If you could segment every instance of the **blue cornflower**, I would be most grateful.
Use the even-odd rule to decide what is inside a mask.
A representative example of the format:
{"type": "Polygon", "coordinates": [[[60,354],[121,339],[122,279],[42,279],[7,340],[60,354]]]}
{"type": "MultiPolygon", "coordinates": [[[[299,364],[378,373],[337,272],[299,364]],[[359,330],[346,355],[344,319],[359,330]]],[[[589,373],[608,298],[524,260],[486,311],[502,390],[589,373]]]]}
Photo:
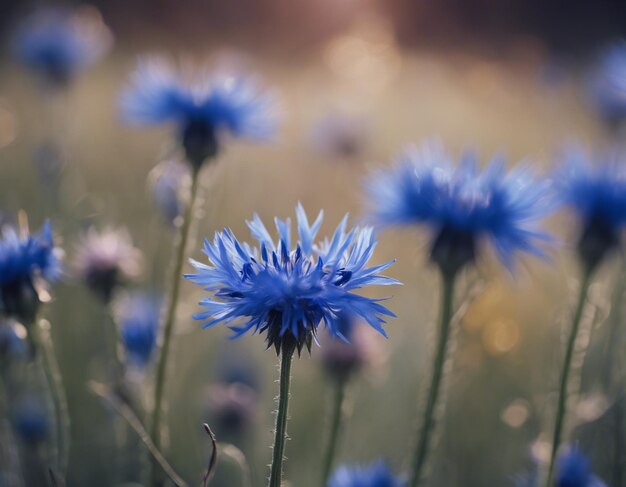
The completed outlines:
{"type": "Polygon", "coordinates": [[[54,244],[51,225],[46,222],[39,234],[20,236],[17,230],[11,226],[5,226],[0,236],[0,313],[30,322],[39,302],[37,288],[42,281],[54,281],[59,277],[61,268],[60,259],[60,250],[54,244]]]}
{"type": "Polygon", "coordinates": [[[393,475],[385,463],[380,460],[366,467],[351,467],[343,466],[337,469],[329,481],[327,487],[402,487],[406,484],[393,475]]]}
{"type": "Polygon", "coordinates": [[[212,78],[198,77],[189,83],[163,59],[154,58],[141,62],[121,98],[122,114],[128,122],[140,125],[154,125],[168,123],[176,125],[180,142],[185,151],[186,158],[194,167],[198,167],[208,158],[215,156],[220,148],[219,134],[226,133],[239,138],[266,139],[275,131],[272,107],[273,103],[272,97],[259,91],[255,83],[250,79],[229,75],[216,76],[212,78]]]}
{"type": "Polygon", "coordinates": [[[96,63],[109,48],[112,42],[111,33],[103,23],[97,10],[91,8],[73,11],[46,9],[36,12],[24,22],[15,34],[13,48],[15,56],[27,67],[37,72],[48,86],[57,87],[65,87],[78,72],[96,63]]]}
{"type": "Polygon", "coordinates": [[[581,223],[581,232],[578,244],[578,254],[588,270],[594,269],[607,253],[619,246],[622,232],[626,227],[626,168],[621,161],[609,159],[593,168],[587,155],[581,148],[573,147],[566,152],[561,166],[558,170],[555,179],[558,183],[557,190],[563,202],[574,210],[581,223]]]}
{"type": "Polygon", "coordinates": [[[33,446],[39,444],[47,438],[50,431],[50,426],[46,409],[43,404],[41,398],[34,396],[24,396],[16,402],[12,419],[13,428],[22,439],[26,443],[33,446]]]}
{"type": "Polygon", "coordinates": [[[586,456],[581,453],[576,449],[568,449],[559,459],[556,481],[556,487],[607,487],[603,482],[592,474],[589,461],[586,456]]]}
{"type": "Polygon", "coordinates": [[[601,56],[597,67],[591,82],[591,96],[594,103],[601,116],[609,123],[618,123],[624,120],[626,116],[626,42],[620,42],[609,47],[601,56]]]}
{"type": "Polygon", "coordinates": [[[514,255],[521,251],[543,256],[538,242],[550,239],[546,234],[535,229],[533,223],[545,216],[554,206],[549,202],[548,181],[534,181],[526,167],[519,167],[507,173],[501,159],[494,159],[482,172],[478,171],[475,154],[466,153],[457,167],[439,144],[426,144],[420,148],[406,152],[390,170],[377,170],[367,182],[367,189],[371,198],[372,216],[375,222],[381,225],[404,224],[422,224],[432,231],[431,258],[445,274],[454,274],[466,264],[475,260],[477,243],[484,238],[490,240],[502,261],[511,268],[514,255]]]}
{"type": "Polygon", "coordinates": [[[117,310],[121,338],[125,349],[128,361],[136,365],[143,366],[149,362],[155,348],[159,326],[161,309],[161,300],[153,294],[145,292],[135,292],[128,295],[119,302],[117,310]]]}
{"type": "Polygon", "coordinates": [[[293,352],[294,346],[300,352],[305,343],[309,350],[319,324],[323,321],[331,334],[340,336],[339,317],[344,312],[354,313],[385,336],[383,316],[395,316],[378,301],[352,292],[365,286],[398,284],[394,279],[379,274],[393,262],[366,267],[377,243],[372,228],[355,228],[346,234],[347,215],[338,226],[332,238],[319,245],[313,243],[322,222],[323,211],[311,226],[302,205],[296,207],[299,238],[297,242],[292,242],[290,220],[275,220],[280,238],[276,244],[256,213],[252,221],[247,222],[252,234],[260,242],[260,250],[239,242],[228,228],[217,234],[212,242],[205,240],[204,251],[210,261],[209,265],[191,260],[198,273],[185,276],[214,294],[199,303],[207,310],[197,314],[193,318],[205,321],[205,328],[221,322],[229,323],[242,319],[243,324],[230,326],[236,338],[251,330],[265,332],[268,346],[275,346],[278,354],[283,347],[293,352]]]}

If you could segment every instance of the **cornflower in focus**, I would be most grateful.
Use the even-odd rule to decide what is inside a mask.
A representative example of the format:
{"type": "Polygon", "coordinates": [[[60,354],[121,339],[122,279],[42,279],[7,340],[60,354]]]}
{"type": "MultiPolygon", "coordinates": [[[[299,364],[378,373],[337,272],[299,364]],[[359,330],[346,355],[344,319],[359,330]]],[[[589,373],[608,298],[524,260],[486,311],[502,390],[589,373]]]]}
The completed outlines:
{"type": "Polygon", "coordinates": [[[319,245],[313,244],[323,219],[322,211],[311,226],[301,205],[296,208],[299,239],[292,243],[289,220],[275,219],[280,239],[275,242],[258,216],[247,222],[253,236],[260,243],[260,250],[239,242],[229,229],[215,235],[213,242],[205,240],[204,251],[210,261],[209,265],[191,260],[198,273],[185,276],[214,295],[201,301],[200,305],[207,309],[193,317],[206,322],[205,327],[245,319],[244,323],[230,326],[236,338],[249,331],[265,333],[268,347],[274,346],[279,354],[282,348],[301,350],[306,345],[309,350],[318,326],[323,321],[331,335],[340,336],[339,319],[342,313],[351,313],[359,317],[385,336],[383,316],[395,316],[376,300],[352,292],[368,285],[386,285],[399,284],[393,279],[379,274],[393,263],[365,267],[377,244],[372,228],[355,228],[346,234],[347,214],[337,228],[332,238],[319,245]]]}
{"type": "Polygon", "coordinates": [[[61,272],[61,263],[62,251],[54,245],[51,225],[47,222],[39,233],[30,236],[26,228],[21,235],[17,229],[7,224],[2,228],[0,236],[0,315],[7,317],[14,317],[28,324],[32,322],[41,301],[40,297],[47,283],[58,279],[61,272]]]}
{"type": "Polygon", "coordinates": [[[328,482],[327,487],[401,487],[405,486],[405,482],[394,476],[386,464],[382,461],[378,461],[368,466],[362,467],[353,467],[343,466],[337,469],[328,482]]]}
{"type": "Polygon", "coordinates": [[[215,157],[221,149],[223,136],[228,135],[238,138],[265,140],[274,133],[275,127],[273,98],[260,90],[252,79],[227,74],[210,77],[203,75],[186,78],[163,59],[153,58],[141,61],[121,97],[121,106],[123,117],[127,122],[139,125],[159,125],[165,123],[175,125],[179,144],[184,150],[187,161],[197,170],[207,159],[215,157]]]}
{"type": "Polygon", "coordinates": [[[141,251],[134,246],[128,232],[124,229],[109,229],[99,232],[91,228],[81,236],[76,248],[76,253],[74,259],[74,268],[77,275],[91,291],[106,303],[110,302],[115,288],[127,280],[137,277],[141,273],[143,258],[141,251]]]}
{"type": "Polygon", "coordinates": [[[46,9],[37,11],[24,21],[15,34],[13,41],[13,52],[17,59],[25,66],[33,71],[39,76],[46,87],[57,88],[65,88],[75,77],[78,73],[99,61],[112,45],[112,34],[103,22],[98,11],[92,7],[85,7],[74,10],[46,9]]]}

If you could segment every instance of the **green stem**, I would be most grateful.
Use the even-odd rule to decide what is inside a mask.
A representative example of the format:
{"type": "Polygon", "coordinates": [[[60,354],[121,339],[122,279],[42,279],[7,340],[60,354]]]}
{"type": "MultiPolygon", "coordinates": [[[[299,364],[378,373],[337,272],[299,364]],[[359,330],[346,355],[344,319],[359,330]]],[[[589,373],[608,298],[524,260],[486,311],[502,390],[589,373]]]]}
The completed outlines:
{"type": "Polygon", "coordinates": [[[578,299],[575,312],[573,317],[571,330],[568,338],[567,347],[562,369],[561,376],[556,416],[550,461],[548,471],[546,487],[551,487],[553,484],[555,464],[562,434],[562,430],[566,414],[567,391],[576,341],[591,279],[591,271],[585,272],[581,281],[578,299]]]}
{"type": "Polygon", "coordinates": [[[58,474],[65,479],[68,464],[69,452],[69,430],[70,424],[68,407],[61,375],[54,349],[47,322],[44,321],[40,323],[33,323],[30,330],[34,330],[33,339],[37,347],[42,352],[42,358],[41,362],[51,395],[53,400],[57,437],[58,461],[58,474]]]}
{"type": "Polygon", "coordinates": [[[346,390],[346,380],[339,379],[334,382],[334,393],[332,409],[332,413],[328,444],[325,449],[325,455],[322,472],[322,487],[325,487],[331,472],[336,452],[338,448],[342,421],[346,390]]]}
{"type": "Polygon", "coordinates": [[[284,455],[286,436],[286,430],[288,415],[289,392],[291,375],[291,367],[294,349],[290,347],[284,347],[281,353],[280,375],[279,384],[278,409],[275,428],[275,434],[273,450],[273,458],[271,468],[269,483],[269,487],[280,487],[282,478],[282,467],[284,455]]]}
{"type": "Polygon", "coordinates": [[[453,299],[455,279],[455,274],[451,275],[442,275],[442,299],[440,313],[439,333],[436,353],[434,357],[429,393],[414,457],[413,467],[409,487],[415,487],[420,483],[430,448],[431,438],[435,423],[435,415],[441,388],[449,338],[453,311],[453,299]]]}
{"type": "Polygon", "coordinates": [[[179,298],[182,269],[193,216],[193,212],[199,184],[199,169],[193,169],[189,200],[180,231],[178,243],[174,259],[173,272],[171,277],[170,292],[165,320],[163,327],[162,347],[159,356],[155,381],[154,408],[151,431],[151,437],[157,450],[161,448],[161,421],[168,360],[179,298]]]}

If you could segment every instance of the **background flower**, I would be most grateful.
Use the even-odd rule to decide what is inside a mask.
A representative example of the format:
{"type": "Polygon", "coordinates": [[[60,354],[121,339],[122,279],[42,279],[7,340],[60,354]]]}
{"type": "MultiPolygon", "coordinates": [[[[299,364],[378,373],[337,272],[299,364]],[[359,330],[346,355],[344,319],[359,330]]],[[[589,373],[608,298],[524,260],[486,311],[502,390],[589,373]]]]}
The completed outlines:
{"type": "Polygon", "coordinates": [[[535,223],[548,214],[555,205],[550,203],[549,182],[532,179],[529,167],[520,166],[506,173],[502,159],[494,159],[483,171],[478,170],[475,154],[465,153],[457,166],[440,144],[432,143],[408,151],[400,157],[391,169],[375,171],[367,181],[366,188],[371,199],[371,217],[378,225],[409,224],[425,225],[431,232],[431,258],[446,272],[455,272],[464,265],[475,260],[477,247],[482,238],[490,241],[502,261],[508,266],[513,266],[513,256],[521,251],[543,256],[539,243],[549,239],[546,234],[536,229],[535,223]]]}
{"type": "Polygon", "coordinates": [[[58,9],[44,9],[37,11],[24,21],[15,34],[13,45],[14,54],[25,66],[38,73],[46,84],[53,87],[62,87],[67,85],[78,72],[94,64],[105,54],[112,44],[112,35],[103,23],[97,10],[93,8],[83,8],[73,11],[58,9]]]}

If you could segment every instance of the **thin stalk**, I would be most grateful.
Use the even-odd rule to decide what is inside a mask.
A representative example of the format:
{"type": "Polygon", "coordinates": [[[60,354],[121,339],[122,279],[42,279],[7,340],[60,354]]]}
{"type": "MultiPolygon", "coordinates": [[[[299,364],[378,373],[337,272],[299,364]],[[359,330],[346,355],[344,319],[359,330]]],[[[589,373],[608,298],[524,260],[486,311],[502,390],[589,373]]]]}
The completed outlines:
{"type": "Polygon", "coordinates": [[[442,275],[442,290],[438,341],[433,363],[429,393],[415,452],[412,472],[409,487],[416,487],[421,481],[430,449],[431,438],[435,423],[435,415],[440,394],[446,358],[453,312],[453,299],[455,279],[455,274],[450,275],[442,275]]]}
{"type": "Polygon", "coordinates": [[[282,478],[282,467],[284,456],[286,437],[286,429],[288,417],[288,408],[291,373],[291,367],[294,350],[288,347],[284,347],[281,354],[279,386],[278,407],[275,429],[275,434],[273,450],[273,457],[268,487],[280,487],[282,478]]]}
{"type": "Polygon", "coordinates": [[[170,286],[170,292],[167,310],[163,328],[162,344],[159,356],[155,381],[154,408],[151,431],[151,437],[157,450],[161,448],[161,421],[168,360],[180,293],[180,287],[184,258],[190,231],[195,202],[197,195],[199,183],[199,169],[193,168],[189,200],[180,231],[178,244],[175,254],[170,286]]]}
{"type": "Polygon", "coordinates": [[[571,330],[568,339],[566,352],[562,368],[557,408],[550,461],[548,471],[546,487],[550,487],[553,485],[554,473],[557,455],[561,440],[563,426],[566,414],[567,390],[576,341],[591,279],[591,271],[585,272],[581,281],[578,299],[575,311],[573,316],[571,330]]]}
{"type": "Polygon", "coordinates": [[[31,330],[34,330],[33,339],[42,355],[41,361],[48,386],[53,400],[57,437],[58,461],[58,472],[61,477],[65,478],[68,464],[69,452],[69,434],[70,422],[67,401],[63,384],[62,378],[56,357],[52,340],[48,327],[49,326],[47,320],[31,325],[31,330]]]}
{"type": "Polygon", "coordinates": [[[332,413],[328,443],[324,451],[325,455],[322,471],[322,487],[326,486],[333,464],[336,453],[338,448],[341,430],[341,425],[343,418],[343,414],[346,391],[346,380],[339,379],[334,382],[334,391],[332,409],[332,413]]]}

